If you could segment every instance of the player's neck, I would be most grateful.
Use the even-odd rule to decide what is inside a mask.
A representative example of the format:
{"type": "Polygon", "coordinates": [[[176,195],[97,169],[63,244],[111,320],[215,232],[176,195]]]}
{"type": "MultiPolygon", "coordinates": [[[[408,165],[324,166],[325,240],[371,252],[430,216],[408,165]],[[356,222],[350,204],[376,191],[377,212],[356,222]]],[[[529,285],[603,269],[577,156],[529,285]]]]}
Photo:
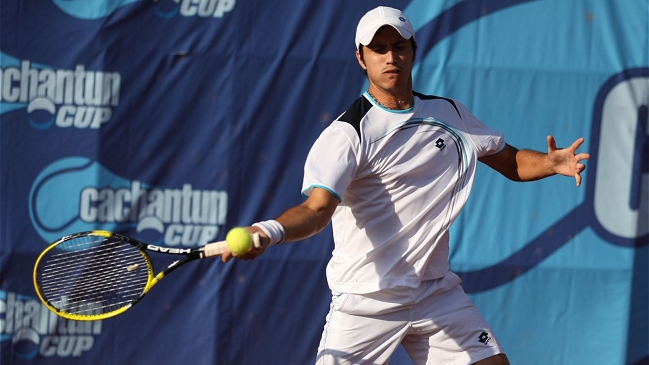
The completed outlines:
{"type": "Polygon", "coordinates": [[[396,110],[404,110],[408,109],[412,107],[414,102],[414,97],[412,91],[406,92],[402,92],[398,94],[393,94],[383,90],[376,88],[370,87],[367,91],[368,93],[378,104],[387,109],[396,110]]]}

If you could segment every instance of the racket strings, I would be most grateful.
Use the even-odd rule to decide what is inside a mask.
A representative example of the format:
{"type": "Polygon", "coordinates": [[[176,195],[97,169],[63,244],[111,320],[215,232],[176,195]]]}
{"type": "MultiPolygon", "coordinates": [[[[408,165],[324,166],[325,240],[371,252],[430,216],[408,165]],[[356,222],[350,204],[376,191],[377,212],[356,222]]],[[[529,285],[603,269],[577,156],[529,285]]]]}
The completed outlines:
{"type": "Polygon", "coordinates": [[[114,239],[90,236],[73,238],[62,243],[42,260],[38,277],[42,295],[54,307],[65,312],[82,315],[102,314],[117,310],[137,300],[145,289],[149,279],[149,264],[141,251],[129,243],[114,239]]]}

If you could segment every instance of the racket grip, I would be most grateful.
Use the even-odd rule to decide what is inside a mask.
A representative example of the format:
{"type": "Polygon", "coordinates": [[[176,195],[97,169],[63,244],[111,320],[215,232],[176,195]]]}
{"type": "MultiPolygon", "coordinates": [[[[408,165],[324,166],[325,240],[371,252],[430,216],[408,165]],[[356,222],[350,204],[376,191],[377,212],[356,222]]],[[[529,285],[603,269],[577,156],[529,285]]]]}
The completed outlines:
{"type": "Polygon", "coordinates": [[[263,244],[262,244],[259,233],[253,233],[252,236],[254,248],[258,248],[262,247],[263,244]]]}
{"type": "MultiPolygon", "coordinates": [[[[217,242],[210,243],[205,245],[204,250],[204,257],[211,257],[221,255],[224,253],[227,248],[227,241],[221,241],[217,242]]],[[[262,243],[260,238],[259,233],[252,234],[253,244],[256,249],[262,246],[262,243]]]]}
{"type": "Polygon", "coordinates": [[[226,241],[218,241],[220,242],[216,242],[210,243],[205,245],[204,250],[204,257],[211,257],[221,255],[224,253],[227,248],[227,244],[226,241]]]}

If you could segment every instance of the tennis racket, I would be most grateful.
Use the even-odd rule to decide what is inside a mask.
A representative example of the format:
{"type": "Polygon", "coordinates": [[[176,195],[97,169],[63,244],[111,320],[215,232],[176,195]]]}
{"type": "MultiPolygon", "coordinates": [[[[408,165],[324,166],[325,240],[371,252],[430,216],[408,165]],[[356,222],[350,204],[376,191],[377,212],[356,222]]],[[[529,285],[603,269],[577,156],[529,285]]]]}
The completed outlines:
{"type": "MultiPolygon", "coordinates": [[[[66,236],[54,242],[41,253],[36,262],[33,275],[36,291],[39,297],[48,308],[62,317],[73,320],[86,321],[106,319],[121,314],[137,303],[164,277],[187,262],[220,255],[227,249],[226,241],[213,242],[199,248],[171,248],[147,244],[119,234],[101,230],[95,230],[66,236]],[[178,256],[180,258],[155,275],[148,252],[155,252],[178,256]]],[[[252,237],[255,247],[261,247],[259,236],[256,232],[252,237]]]]}

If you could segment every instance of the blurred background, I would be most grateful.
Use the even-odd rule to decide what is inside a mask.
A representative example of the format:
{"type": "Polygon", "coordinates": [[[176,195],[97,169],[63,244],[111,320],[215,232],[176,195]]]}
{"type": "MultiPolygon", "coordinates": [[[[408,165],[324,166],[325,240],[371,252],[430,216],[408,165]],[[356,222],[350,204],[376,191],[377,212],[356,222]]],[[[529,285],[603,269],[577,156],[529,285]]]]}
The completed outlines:
{"type": "MultiPolygon", "coordinates": [[[[481,164],[469,203],[452,229],[451,267],[463,278],[463,286],[495,330],[513,364],[649,365],[649,2],[645,0],[451,0],[375,1],[141,0],[16,0],[0,2],[0,363],[9,364],[313,364],[330,299],[324,271],[333,247],[330,228],[303,242],[274,247],[256,261],[222,263],[218,260],[191,264],[173,274],[124,316],[84,324],[59,318],[40,304],[32,285],[32,269],[38,254],[58,237],[78,231],[103,228],[169,247],[193,247],[222,238],[230,227],[272,218],[301,201],[302,168],[310,147],[321,131],[365,90],[367,82],[355,58],[354,31],[362,15],[379,4],[401,8],[412,21],[419,46],[413,76],[415,91],[459,99],[486,125],[501,130],[511,146],[546,151],[546,135],[553,135],[563,148],[582,136],[587,140],[579,150],[591,153],[582,187],[577,188],[573,178],[555,177],[532,183],[513,183],[481,164]]],[[[390,364],[413,364],[400,347],[390,364]]]]}

